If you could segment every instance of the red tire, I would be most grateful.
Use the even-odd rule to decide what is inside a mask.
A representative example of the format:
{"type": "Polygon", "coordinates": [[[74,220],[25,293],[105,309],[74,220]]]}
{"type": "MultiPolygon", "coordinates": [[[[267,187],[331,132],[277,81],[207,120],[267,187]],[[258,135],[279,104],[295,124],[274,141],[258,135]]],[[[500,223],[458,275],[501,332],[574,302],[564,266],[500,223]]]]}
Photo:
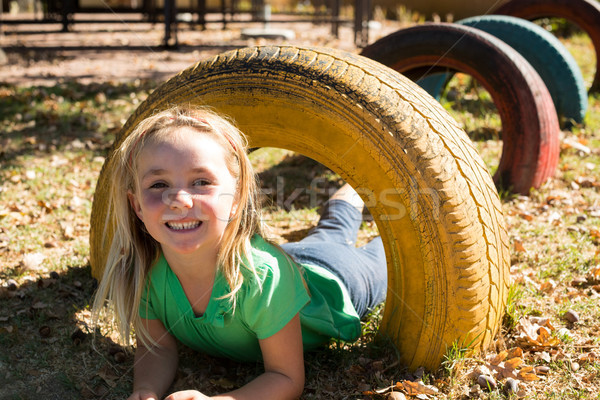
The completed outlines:
{"type": "Polygon", "coordinates": [[[449,69],[470,74],[484,86],[493,98],[502,122],[503,151],[494,179],[498,187],[518,193],[527,194],[531,188],[536,188],[555,173],[559,156],[559,122],[551,96],[539,75],[527,61],[511,47],[493,36],[475,28],[454,24],[423,24],[398,31],[377,41],[363,50],[362,54],[394,69],[415,81],[427,75],[449,69]]]}
{"type": "Polygon", "coordinates": [[[594,47],[596,55],[596,70],[593,82],[589,92],[600,92],[600,4],[595,0],[511,0],[493,11],[494,14],[503,14],[518,17],[529,20],[533,20],[546,17],[553,17],[564,18],[576,24],[589,35],[594,47]]]}

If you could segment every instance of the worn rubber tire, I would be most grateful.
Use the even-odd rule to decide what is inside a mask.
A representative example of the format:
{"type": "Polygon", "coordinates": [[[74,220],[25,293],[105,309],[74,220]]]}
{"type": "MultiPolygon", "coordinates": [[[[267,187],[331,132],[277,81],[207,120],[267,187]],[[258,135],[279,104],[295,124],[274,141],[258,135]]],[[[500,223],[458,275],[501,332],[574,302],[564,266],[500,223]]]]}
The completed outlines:
{"type": "Polygon", "coordinates": [[[537,188],[555,173],[559,156],[559,124],[555,108],[548,90],[537,72],[518,52],[497,38],[478,29],[457,24],[439,23],[428,23],[400,30],[385,37],[366,47],[361,54],[389,66],[415,81],[430,74],[452,70],[467,73],[479,81],[487,90],[493,99],[501,119],[503,150],[494,179],[497,185],[506,190],[527,195],[531,188],[537,188]]]}
{"type": "Polygon", "coordinates": [[[592,84],[589,90],[590,93],[596,93],[600,92],[600,3],[595,0],[512,0],[496,8],[492,13],[497,14],[509,15],[529,20],[534,20],[547,17],[553,17],[564,18],[576,24],[589,35],[594,47],[596,55],[596,70],[592,84]]]}
{"type": "MultiPolygon", "coordinates": [[[[538,25],[524,19],[510,16],[498,15],[488,15],[468,18],[455,23],[476,28],[493,35],[519,52],[534,68],[544,82],[550,93],[562,126],[567,128],[572,122],[583,123],[588,104],[588,97],[587,92],[580,69],[573,57],[561,42],[552,34],[538,25]]],[[[433,85],[432,90],[438,90],[452,77],[444,76],[425,77],[426,81],[437,80],[436,82],[416,82],[435,97],[439,97],[440,92],[431,92],[428,88],[433,85]]]]}
{"type": "MultiPolygon", "coordinates": [[[[380,333],[392,339],[405,363],[412,368],[422,366],[432,369],[438,367],[448,346],[457,341],[461,344],[473,342],[474,349],[486,347],[498,329],[506,302],[509,282],[507,238],[500,201],[489,172],[466,134],[440,105],[415,84],[389,68],[360,56],[328,49],[276,46],[248,48],[227,52],[192,66],[156,89],[128,120],[116,139],[112,149],[117,148],[138,122],[155,112],[174,104],[206,104],[234,118],[253,146],[286,148],[308,156],[331,168],[355,188],[367,188],[373,191],[374,198],[365,198],[383,239],[389,270],[387,299],[380,333]]],[[[111,174],[111,151],[100,174],[93,203],[90,236],[92,273],[97,277],[101,276],[113,229],[105,224],[109,213],[107,193],[111,174]]]]}

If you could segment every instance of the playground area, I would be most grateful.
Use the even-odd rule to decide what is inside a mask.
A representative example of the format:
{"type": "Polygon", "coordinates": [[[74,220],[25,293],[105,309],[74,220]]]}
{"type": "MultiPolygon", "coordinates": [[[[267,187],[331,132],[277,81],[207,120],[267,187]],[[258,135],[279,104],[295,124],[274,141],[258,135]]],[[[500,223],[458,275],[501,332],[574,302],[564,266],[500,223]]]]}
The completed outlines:
{"type": "MultiPolygon", "coordinates": [[[[260,38],[242,39],[242,29],[263,27],[262,23],[235,24],[225,29],[218,23],[208,25],[206,30],[193,29],[182,25],[178,31],[179,50],[165,50],[162,46],[165,27],[160,23],[140,23],[132,24],[120,23],[104,24],[75,24],[71,32],[60,32],[60,24],[4,26],[4,33],[0,38],[0,47],[6,50],[8,61],[0,66],[3,82],[18,85],[33,85],[52,86],[62,80],[82,83],[121,82],[149,79],[163,81],[200,60],[227,50],[259,44],[282,42],[260,38]]],[[[341,49],[352,52],[358,51],[353,40],[353,29],[348,26],[341,26],[338,38],[332,37],[330,24],[286,23],[285,28],[295,33],[295,39],[285,41],[292,44],[308,44],[341,49]]],[[[400,28],[405,24],[387,20],[375,29],[371,29],[371,35],[375,39],[400,28]]]]}
{"type": "MultiPolygon", "coordinates": [[[[209,24],[205,30],[179,23],[177,49],[163,49],[164,24],[147,22],[132,24],[124,23],[74,24],[69,32],[60,32],[60,24],[3,25],[0,40],[6,59],[0,61],[0,312],[0,399],[125,399],[131,391],[133,375],[133,350],[116,344],[116,335],[106,319],[95,332],[91,325],[90,304],[96,285],[91,264],[90,223],[98,179],[111,147],[127,121],[146,100],[167,81],[197,62],[205,62],[224,52],[258,46],[333,49],[357,55],[366,50],[356,45],[353,26],[342,25],[336,38],[329,23],[293,22],[277,25],[294,32],[294,39],[244,38],[244,29],[264,27],[264,23],[209,24]]],[[[600,389],[600,220],[600,95],[584,93],[587,104],[584,120],[559,126],[556,115],[556,165],[524,195],[498,185],[500,211],[505,225],[510,287],[497,331],[483,352],[469,353],[470,343],[454,343],[446,348],[436,369],[405,365],[393,341],[377,335],[385,315],[383,306],[362,322],[363,336],[355,343],[334,341],[325,349],[305,355],[306,383],[302,399],[596,399],[600,389]]],[[[339,173],[297,152],[267,147],[250,154],[265,197],[266,219],[279,243],[301,239],[318,220],[318,210],[328,195],[344,183],[339,173]]],[[[456,123],[467,132],[491,176],[498,169],[503,149],[501,120],[489,90],[462,72],[450,79],[439,101],[456,123]]],[[[194,388],[213,395],[241,386],[261,372],[262,364],[234,362],[199,354],[181,347],[180,366],[171,391],[194,388]]],[[[593,84],[596,62],[593,44],[585,32],[575,28],[557,36],[576,61],[587,89],[593,84]]],[[[415,12],[391,21],[378,14],[369,28],[370,45],[401,30],[423,24],[424,17],[415,12]]],[[[358,239],[362,244],[379,234],[377,215],[366,214],[358,239]]]]}

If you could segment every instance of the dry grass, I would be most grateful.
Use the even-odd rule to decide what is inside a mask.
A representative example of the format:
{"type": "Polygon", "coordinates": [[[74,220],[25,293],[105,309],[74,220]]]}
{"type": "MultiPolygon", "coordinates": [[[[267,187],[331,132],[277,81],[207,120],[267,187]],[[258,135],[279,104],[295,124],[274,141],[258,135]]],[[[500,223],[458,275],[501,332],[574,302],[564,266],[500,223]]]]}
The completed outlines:
{"type": "MultiPolygon", "coordinates": [[[[107,323],[94,333],[90,325],[89,304],[96,284],[90,276],[88,261],[89,216],[95,183],[114,132],[155,85],[154,81],[125,84],[82,85],[68,82],[56,88],[0,86],[0,312],[0,399],[124,399],[131,388],[132,355],[129,349],[119,347],[107,323]]],[[[363,324],[364,336],[356,343],[332,343],[327,349],[306,355],[307,381],[304,399],[384,398],[372,392],[404,380],[419,381],[437,388],[440,393],[423,397],[445,399],[474,398],[505,399],[504,379],[493,392],[475,391],[472,372],[483,367],[504,350],[520,348],[522,366],[548,366],[546,374],[538,373],[539,381],[525,375],[520,384],[522,394],[535,399],[597,399],[600,392],[600,312],[597,306],[600,288],[600,191],[600,97],[591,97],[586,126],[577,126],[563,134],[588,148],[589,152],[564,145],[557,175],[529,197],[501,194],[511,242],[511,271],[514,283],[501,332],[488,354],[469,355],[459,346],[449,349],[446,361],[438,371],[409,373],[397,363],[397,356],[392,345],[374,340],[381,313],[379,309],[363,324]],[[518,341],[520,320],[530,316],[547,317],[555,329],[551,331],[552,346],[535,348],[525,341],[518,341]],[[570,323],[563,318],[568,309],[579,315],[577,323],[570,323]]],[[[251,155],[265,187],[276,194],[267,213],[279,240],[296,240],[316,221],[318,204],[342,181],[326,168],[302,157],[278,150],[261,151],[251,155]],[[320,193],[313,198],[307,189],[294,194],[294,188],[308,188],[317,181],[320,193]]],[[[260,372],[260,365],[244,364],[207,357],[182,349],[181,366],[173,389],[197,388],[211,395],[243,384],[260,372]]],[[[494,131],[492,111],[478,113],[463,103],[463,110],[450,105],[451,112],[474,132],[494,131]]],[[[501,143],[491,135],[480,135],[486,139],[477,142],[491,169],[501,143]]],[[[582,55],[592,53],[589,41],[580,35],[564,40],[582,55]]],[[[376,227],[366,222],[360,238],[365,241],[376,234],[376,227]]],[[[582,56],[577,59],[589,80],[591,59],[582,56]]],[[[486,94],[474,88],[470,98],[477,104],[486,94]]]]}

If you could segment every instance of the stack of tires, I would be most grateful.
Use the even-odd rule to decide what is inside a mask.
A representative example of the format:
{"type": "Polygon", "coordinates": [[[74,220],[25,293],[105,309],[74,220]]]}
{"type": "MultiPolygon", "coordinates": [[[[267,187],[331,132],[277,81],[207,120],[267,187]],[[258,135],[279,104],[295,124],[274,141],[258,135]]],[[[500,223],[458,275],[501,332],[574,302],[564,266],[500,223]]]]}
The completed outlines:
{"type": "MultiPolygon", "coordinates": [[[[502,123],[503,150],[494,179],[497,186],[516,193],[527,194],[531,188],[537,188],[555,173],[558,162],[560,128],[583,122],[587,108],[587,92],[580,70],[572,56],[559,40],[546,30],[529,21],[544,17],[560,17],[574,22],[591,37],[597,55],[600,48],[600,5],[594,0],[511,0],[494,11],[495,15],[476,16],[453,23],[426,24],[401,30],[379,40],[364,49],[362,54],[395,69],[415,81],[437,99],[455,71],[469,74],[480,82],[490,94],[495,104],[502,123]]],[[[600,91],[600,70],[597,66],[590,92],[600,91]]]]}

